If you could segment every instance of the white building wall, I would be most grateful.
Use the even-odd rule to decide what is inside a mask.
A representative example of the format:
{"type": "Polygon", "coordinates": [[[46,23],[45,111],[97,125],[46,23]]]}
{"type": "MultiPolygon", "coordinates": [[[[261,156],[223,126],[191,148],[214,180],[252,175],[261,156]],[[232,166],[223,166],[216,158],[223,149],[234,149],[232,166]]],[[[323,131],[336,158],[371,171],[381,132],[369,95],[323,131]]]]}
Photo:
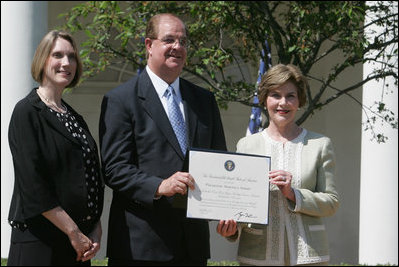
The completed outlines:
{"type": "Polygon", "coordinates": [[[8,257],[8,253],[10,241],[11,229],[7,222],[8,214],[14,181],[14,176],[12,158],[8,143],[8,127],[13,108],[18,101],[27,95],[34,85],[34,80],[31,78],[30,69],[32,59],[36,47],[44,35],[47,31],[47,1],[1,1],[1,257],[4,258],[8,257]]]}
{"type": "MultiPolygon", "coordinates": [[[[382,144],[377,144],[376,141],[371,141],[372,136],[370,130],[362,132],[361,175],[360,200],[359,250],[359,263],[369,265],[384,264],[388,263],[398,265],[398,129],[394,129],[388,125],[381,126],[378,122],[376,125],[376,132],[383,132],[388,138],[387,142],[382,144]]],[[[398,117],[398,87],[394,83],[393,79],[388,79],[384,82],[383,80],[370,82],[363,87],[363,103],[370,106],[382,99],[386,106],[394,112],[398,117]],[[388,87],[383,84],[387,83],[388,87]]],[[[369,64],[363,64],[363,77],[366,78],[377,65],[369,64]]],[[[383,30],[382,28],[374,27],[377,36],[383,30]]],[[[392,59],[393,64],[398,64],[398,58],[396,53],[396,58],[392,59]]],[[[392,7],[393,11],[398,9],[398,2],[392,7]]],[[[370,40],[374,40],[374,35],[369,35],[370,40]]],[[[368,118],[364,116],[362,121],[365,122],[368,118]]],[[[368,2],[368,4],[373,4],[377,2],[368,2]]],[[[367,18],[366,23],[371,19],[367,18]]],[[[395,44],[397,50],[398,45],[395,44]]]]}

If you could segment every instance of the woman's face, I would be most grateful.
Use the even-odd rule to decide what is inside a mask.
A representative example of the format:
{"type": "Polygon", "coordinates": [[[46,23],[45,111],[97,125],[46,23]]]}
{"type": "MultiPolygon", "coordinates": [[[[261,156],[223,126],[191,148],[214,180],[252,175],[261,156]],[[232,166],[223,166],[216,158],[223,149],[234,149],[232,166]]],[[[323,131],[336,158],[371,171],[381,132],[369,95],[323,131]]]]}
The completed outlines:
{"type": "Polygon", "coordinates": [[[298,92],[297,87],[290,81],[285,83],[281,86],[274,90],[270,91],[266,98],[266,102],[265,102],[271,122],[272,122],[278,126],[285,126],[295,122],[295,116],[297,111],[299,107],[299,103],[298,92]]]}
{"type": "Polygon", "coordinates": [[[62,38],[57,38],[48,58],[44,70],[43,82],[43,86],[47,86],[59,88],[64,88],[72,82],[76,73],[77,65],[76,57],[75,52],[70,42],[62,38]]]}

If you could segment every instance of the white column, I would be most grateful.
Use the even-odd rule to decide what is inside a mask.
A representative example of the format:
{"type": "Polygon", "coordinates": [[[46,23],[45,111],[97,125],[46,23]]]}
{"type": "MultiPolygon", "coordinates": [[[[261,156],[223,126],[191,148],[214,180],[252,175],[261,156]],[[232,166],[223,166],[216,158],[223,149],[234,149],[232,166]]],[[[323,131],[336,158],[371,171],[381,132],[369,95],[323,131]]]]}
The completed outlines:
{"type": "MultiPolygon", "coordinates": [[[[361,168],[360,207],[359,230],[359,263],[369,265],[384,264],[388,263],[398,265],[398,130],[392,128],[388,125],[382,127],[378,122],[376,125],[378,132],[382,132],[390,139],[385,143],[379,144],[375,141],[370,141],[371,137],[370,131],[362,131],[361,168]]],[[[363,105],[370,106],[376,101],[381,100],[381,96],[384,95],[383,101],[395,114],[398,119],[398,88],[391,79],[387,81],[389,86],[385,87],[383,81],[369,83],[363,87],[363,105]],[[393,93],[383,94],[383,87],[386,91],[393,91],[393,93]]],[[[363,70],[365,78],[371,72],[375,65],[369,64],[364,64],[363,70]]],[[[383,30],[381,28],[375,27],[377,34],[383,30]]],[[[392,61],[397,67],[397,55],[392,61]]],[[[367,1],[368,6],[379,2],[367,1]]],[[[393,11],[398,9],[397,3],[392,7],[393,11]]],[[[369,37],[373,41],[374,35],[369,37]]],[[[362,121],[366,121],[364,114],[362,121]]],[[[369,19],[368,17],[365,23],[367,24],[369,19]]]]}
{"type": "Polygon", "coordinates": [[[15,104],[21,99],[28,94],[35,84],[31,76],[30,67],[34,52],[38,44],[47,31],[47,1],[1,1],[1,257],[7,259],[10,242],[11,228],[8,224],[7,219],[14,182],[14,175],[12,159],[8,143],[8,128],[11,115],[15,104]]]}

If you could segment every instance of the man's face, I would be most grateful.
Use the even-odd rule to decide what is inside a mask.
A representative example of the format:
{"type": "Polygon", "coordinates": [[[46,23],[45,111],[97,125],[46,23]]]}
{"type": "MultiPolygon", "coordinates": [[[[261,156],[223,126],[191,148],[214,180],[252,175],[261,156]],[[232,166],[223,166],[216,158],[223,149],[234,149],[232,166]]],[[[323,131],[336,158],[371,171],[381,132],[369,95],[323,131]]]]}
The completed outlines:
{"type": "Polygon", "coordinates": [[[158,28],[158,35],[156,39],[146,39],[146,48],[149,55],[148,60],[148,64],[151,70],[169,84],[173,82],[180,74],[184,66],[187,54],[186,46],[187,40],[184,25],[179,19],[169,16],[160,17],[158,28]]]}

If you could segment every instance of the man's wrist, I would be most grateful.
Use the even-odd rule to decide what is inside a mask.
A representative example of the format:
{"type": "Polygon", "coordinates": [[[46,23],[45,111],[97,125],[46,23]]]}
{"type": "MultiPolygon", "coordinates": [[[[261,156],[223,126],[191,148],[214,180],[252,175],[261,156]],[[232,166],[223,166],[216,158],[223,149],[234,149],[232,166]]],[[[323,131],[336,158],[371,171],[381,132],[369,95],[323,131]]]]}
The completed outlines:
{"type": "Polygon", "coordinates": [[[154,200],[157,200],[161,198],[163,196],[159,193],[159,189],[160,187],[162,182],[161,182],[158,187],[156,191],[154,196],[154,200]]]}

